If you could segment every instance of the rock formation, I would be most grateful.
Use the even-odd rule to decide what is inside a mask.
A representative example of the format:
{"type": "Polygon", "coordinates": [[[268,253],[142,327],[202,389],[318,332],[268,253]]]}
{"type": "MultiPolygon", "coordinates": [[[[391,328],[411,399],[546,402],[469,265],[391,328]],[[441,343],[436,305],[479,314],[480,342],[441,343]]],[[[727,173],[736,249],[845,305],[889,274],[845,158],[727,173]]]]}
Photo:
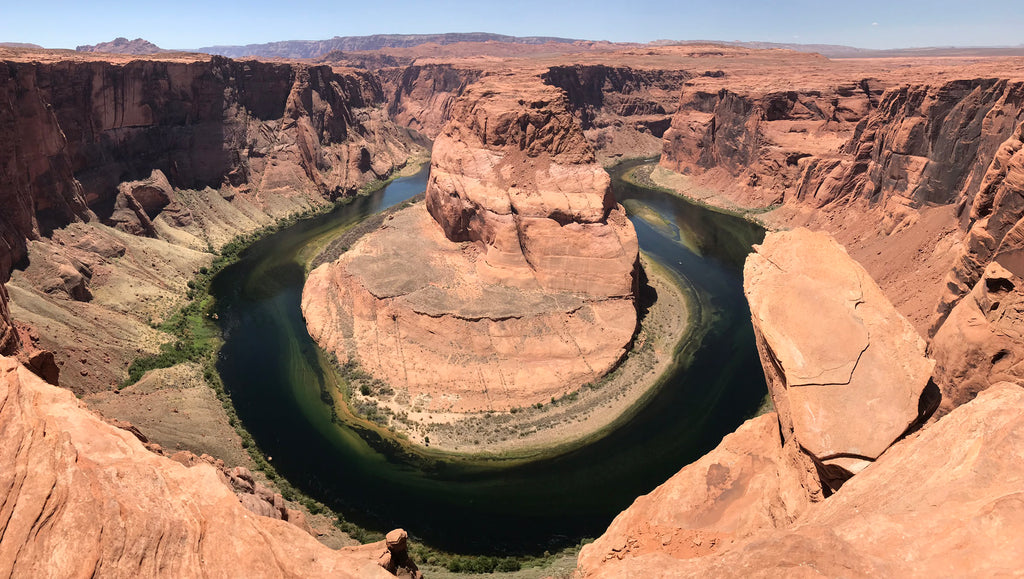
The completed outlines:
{"type": "Polygon", "coordinates": [[[81,52],[113,53],[120,54],[143,55],[155,54],[167,51],[144,39],[138,38],[132,40],[122,37],[117,37],[113,41],[101,43],[94,45],[81,45],[76,47],[76,51],[81,52]]]}
{"type": "Polygon", "coordinates": [[[373,375],[422,399],[429,408],[462,411],[511,408],[542,402],[569,392],[609,371],[623,356],[636,328],[637,240],[631,224],[611,195],[610,182],[567,109],[563,93],[538,81],[517,80],[514,92],[504,77],[488,77],[469,87],[452,108],[451,120],[435,142],[425,209],[420,204],[399,213],[335,262],[311,272],[303,296],[303,310],[311,335],[343,364],[352,359],[373,375]]]}
{"type": "Polygon", "coordinates": [[[758,348],[785,442],[793,442],[814,461],[826,483],[835,488],[880,455],[922,415],[922,396],[935,363],[925,357],[925,342],[895,309],[867,273],[827,234],[801,229],[769,234],[748,258],[744,270],[744,290],[750,306],[758,348]]]}
{"type": "MultiPolygon", "coordinates": [[[[770,234],[748,261],[744,279],[763,364],[778,412],[750,420],[712,451],[619,515],[602,537],[581,551],[578,568],[582,577],[792,576],[798,567],[819,576],[927,576],[931,575],[988,576],[1016,573],[1014,560],[1024,544],[1010,529],[1023,521],[1024,461],[1018,449],[1024,435],[1024,390],[1017,384],[1000,382],[920,431],[896,440],[916,418],[932,363],[923,357],[923,343],[864,272],[827,234],[798,230],[770,234]],[[819,475],[827,485],[838,468],[853,476],[829,496],[818,495],[812,481],[819,475]],[[805,456],[820,468],[807,471],[805,456]]],[[[997,286],[1006,278],[994,270],[987,273],[997,286]]]]}
{"type": "Polygon", "coordinates": [[[47,385],[13,359],[0,357],[0,426],[5,442],[0,448],[0,523],[0,575],[19,577],[111,576],[196,577],[236,575],[326,577],[391,577],[376,563],[376,553],[384,544],[332,552],[295,525],[250,513],[206,461],[190,468],[148,451],[132,433],[108,425],[82,407],[70,391],[47,385]]]}
{"type": "MultiPolygon", "coordinates": [[[[750,422],[699,462],[684,468],[681,473],[619,515],[606,535],[582,549],[579,560],[581,577],[744,577],[841,576],[848,577],[909,576],[1010,576],[1019,572],[1017,561],[1024,543],[1013,531],[1024,519],[1021,500],[1024,466],[1019,450],[1024,434],[1024,390],[1018,384],[997,384],[914,437],[901,441],[825,501],[808,507],[794,519],[776,516],[783,505],[776,487],[741,480],[728,488],[726,502],[719,498],[710,510],[702,502],[660,502],[662,510],[650,524],[644,518],[646,506],[661,498],[695,496],[690,483],[711,486],[712,479],[710,465],[733,467],[726,446],[742,432],[758,427],[750,422]],[[751,513],[746,521],[733,513],[737,510],[751,513]],[[707,470],[709,482],[697,481],[707,470]]],[[[761,463],[761,480],[791,476],[768,461],[761,463]]],[[[764,443],[731,451],[746,455],[764,443]]]]}
{"type": "Polygon", "coordinates": [[[981,279],[970,293],[958,302],[936,333],[929,347],[930,353],[937,362],[935,379],[942,395],[939,411],[943,415],[956,407],[969,401],[990,385],[1003,381],[1024,382],[1024,297],[1023,291],[1024,278],[1001,265],[999,261],[993,261],[987,267],[981,279]]]}

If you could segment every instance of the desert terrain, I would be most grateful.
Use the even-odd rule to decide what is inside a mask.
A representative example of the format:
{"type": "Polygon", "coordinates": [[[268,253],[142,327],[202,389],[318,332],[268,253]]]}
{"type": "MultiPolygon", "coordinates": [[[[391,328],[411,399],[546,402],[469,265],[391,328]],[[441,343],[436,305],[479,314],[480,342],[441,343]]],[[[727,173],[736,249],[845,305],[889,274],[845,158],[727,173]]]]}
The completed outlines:
{"type": "Polygon", "coordinates": [[[473,42],[390,47],[258,60],[173,52],[139,55],[0,47],[6,73],[0,74],[0,373],[0,489],[0,573],[16,576],[199,576],[238,572],[238,560],[268,575],[376,576],[405,555],[405,538],[354,547],[316,502],[295,492],[254,445],[216,374],[216,334],[203,319],[209,277],[259,235],[369,190],[433,153],[425,201],[400,211],[310,275],[302,304],[311,335],[343,365],[349,359],[393,389],[390,395],[364,394],[409,415],[408,436],[441,449],[506,450],[493,424],[517,423],[516,444],[541,446],[600,430],[640,401],[687,330],[688,300],[639,256],[634,228],[608,187],[606,167],[626,158],[658,157],[658,167],[638,172],[636,180],[763,224],[770,232],[745,262],[744,286],[773,410],[746,422],[712,451],[625,510],[597,540],[580,551],[575,574],[581,577],[999,575],[1018,575],[1023,523],[1021,261],[1024,176],[1024,58],[997,56],[831,59],[813,53],[709,44],[668,46],[549,41],[532,44],[473,42]],[[636,307],[642,268],[663,298],[640,321],[636,307]],[[578,393],[559,418],[526,407],[578,393]],[[456,413],[496,417],[445,434],[456,413]],[[573,424],[568,434],[536,425],[554,419],[573,424]],[[610,384],[592,392],[584,386],[608,375],[610,384]]]}

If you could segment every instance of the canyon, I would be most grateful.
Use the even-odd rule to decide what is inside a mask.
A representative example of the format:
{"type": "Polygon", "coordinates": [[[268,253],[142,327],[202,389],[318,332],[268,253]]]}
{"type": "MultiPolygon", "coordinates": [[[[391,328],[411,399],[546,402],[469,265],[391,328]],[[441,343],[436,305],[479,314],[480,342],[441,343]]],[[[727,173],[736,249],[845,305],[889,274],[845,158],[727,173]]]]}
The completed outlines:
{"type": "MultiPolygon", "coordinates": [[[[631,156],[660,156],[659,167],[638,176],[687,197],[759,220],[773,231],[748,259],[745,286],[774,411],[749,420],[713,450],[627,509],[578,558],[580,576],[810,575],[998,575],[1018,572],[1021,480],[1021,230],[1024,190],[1024,61],[1012,58],[829,60],[818,55],[714,45],[581,47],[575,52],[474,56],[471,48],[395,47],[380,54],[410,64],[373,69],[309,62],[258,62],[173,52],[144,57],[0,48],[7,72],[0,76],[0,334],[4,484],[0,569],[14,575],[149,569],[153,575],[201,575],[258,552],[282,574],[384,573],[375,563],[385,544],[335,551],[319,545],[299,524],[253,515],[232,490],[231,467],[254,467],[198,363],[162,369],[119,391],[131,361],[170,340],[156,326],[184,304],[190,281],[231,241],[298,213],[310,213],[396,172],[433,142],[427,201],[404,210],[311,278],[309,286],[359,312],[343,323],[339,304],[303,302],[311,332],[344,363],[353,344],[420,344],[424,362],[466,392],[452,407],[503,411],[569,391],[618,363],[636,329],[637,252],[631,224],[609,194],[603,165],[631,156]],[[526,336],[555,319],[568,334],[586,333],[589,369],[575,369],[543,338],[497,366],[472,349],[489,328],[528,313],[530,326],[503,330],[526,336]],[[171,453],[180,449],[226,461],[225,472],[205,461],[188,468],[97,417],[129,423],[171,453]],[[476,385],[513,367],[520,397],[491,398],[476,385]],[[456,347],[477,358],[479,381],[441,364],[444,351],[456,347]],[[68,528],[88,537],[89,557],[69,557],[68,528]],[[437,346],[427,338],[441,318],[459,342],[437,346]],[[532,368],[537,349],[558,361],[532,368]],[[481,301],[466,288],[482,286],[490,295],[481,301]],[[573,326],[584,307],[588,324],[573,326]],[[381,338],[371,328],[396,328],[381,338]]],[[[409,371],[394,356],[360,357],[360,364],[392,383],[409,371]]]]}

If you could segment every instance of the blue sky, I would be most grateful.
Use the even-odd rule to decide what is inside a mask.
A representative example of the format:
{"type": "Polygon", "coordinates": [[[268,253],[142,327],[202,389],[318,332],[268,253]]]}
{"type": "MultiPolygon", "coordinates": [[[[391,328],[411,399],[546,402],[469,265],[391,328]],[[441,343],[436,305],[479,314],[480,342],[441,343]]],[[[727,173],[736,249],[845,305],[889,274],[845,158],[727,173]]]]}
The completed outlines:
{"type": "Polygon", "coordinates": [[[245,2],[230,0],[101,1],[79,0],[0,0],[0,41],[29,42],[57,49],[108,41],[118,36],[145,38],[164,48],[192,48],[217,44],[243,44],[295,39],[322,39],[339,36],[385,33],[417,33],[481,31],[523,36],[534,35],[644,42],[659,39],[701,39],[844,44],[868,48],[892,48],[917,46],[1024,45],[1024,0],[953,1],[945,0],[861,0],[857,2],[736,0],[618,0],[566,1],[562,0],[486,1],[448,0],[410,1],[350,0],[256,0],[245,2]]]}

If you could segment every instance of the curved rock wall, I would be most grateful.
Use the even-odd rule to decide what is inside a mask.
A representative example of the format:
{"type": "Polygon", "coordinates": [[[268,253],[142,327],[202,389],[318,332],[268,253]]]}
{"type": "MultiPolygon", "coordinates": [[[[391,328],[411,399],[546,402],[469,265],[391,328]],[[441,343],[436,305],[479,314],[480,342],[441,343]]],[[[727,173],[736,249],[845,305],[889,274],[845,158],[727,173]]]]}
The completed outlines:
{"type": "MultiPolygon", "coordinates": [[[[54,230],[76,221],[101,221],[142,235],[157,236],[156,213],[132,204],[134,197],[119,192],[123,184],[161,174],[173,189],[220,188],[224,199],[245,196],[248,203],[274,216],[281,213],[269,197],[302,197],[304,201],[287,207],[321,204],[325,199],[347,194],[372,179],[385,175],[408,158],[411,149],[405,133],[386,118],[383,89],[377,76],[366,72],[334,73],[330,67],[232,61],[218,56],[206,61],[178,59],[142,60],[119,64],[98,60],[43,62],[5,61],[0,79],[0,207],[0,283],[7,283],[12,267],[27,260],[27,241],[50,236],[54,230]]],[[[0,289],[0,353],[17,350],[17,337],[10,327],[6,289],[0,289]]],[[[189,211],[169,198],[157,211],[174,211],[166,221],[174,227],[191,226],[189,211]]],[[[204,247],[205,226],[196,224],[188,235],[170,231],[173,242],[180,236],[204,247]]]]}

